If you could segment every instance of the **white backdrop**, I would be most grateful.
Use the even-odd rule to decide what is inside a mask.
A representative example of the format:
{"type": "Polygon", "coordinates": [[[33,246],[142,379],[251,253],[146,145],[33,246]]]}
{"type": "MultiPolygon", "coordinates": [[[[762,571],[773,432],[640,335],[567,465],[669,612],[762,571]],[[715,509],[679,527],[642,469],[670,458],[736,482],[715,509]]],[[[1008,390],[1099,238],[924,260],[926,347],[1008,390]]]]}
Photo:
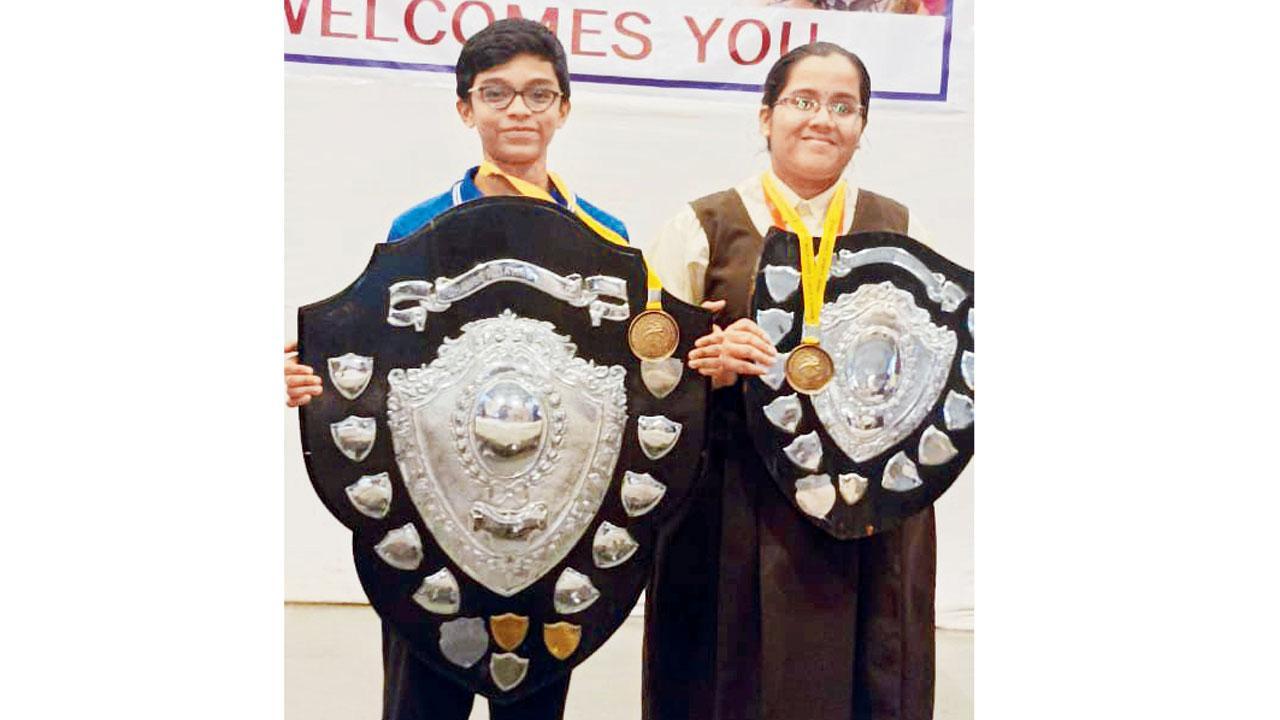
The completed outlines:
{"type": "MultiPolygon", "coordinates": [[[[479,141],[455,117],[451,76],[387,70],[285,66],[285,336],[295,337],[296,308],[342,290],[365,266],[373,244],[384,239],[391,219],[408,207],[447,188],[464,169],[479,162],[479,141]]],[[[625,220],[634,243],[642,247],[684,202],[731,185],[768,164],[755,122],[759,97],[746,93],[716,93],[694,90],[627,90],[583,83],[573,85],[573,112],[551,147],[550,166],[564,176],[574,190],[625,220]]],[[[934,247],[959,263],[973,268],[973,149],[971,0],[956,0],[949,100],[946,104],[873,101],[862,147],[855,156],[853,177],[858,184],[904,202],[927,225],[934,247]]],[[[312,491],[302,462],[296,422],[290,420],[286,434],[285,598],[290,601],[365,602],[351,561],[349,533],[326,512],[312,491]]],[[[938,505],[938,625],[971,630],[973,613],[973,463],[938,505]]]]}

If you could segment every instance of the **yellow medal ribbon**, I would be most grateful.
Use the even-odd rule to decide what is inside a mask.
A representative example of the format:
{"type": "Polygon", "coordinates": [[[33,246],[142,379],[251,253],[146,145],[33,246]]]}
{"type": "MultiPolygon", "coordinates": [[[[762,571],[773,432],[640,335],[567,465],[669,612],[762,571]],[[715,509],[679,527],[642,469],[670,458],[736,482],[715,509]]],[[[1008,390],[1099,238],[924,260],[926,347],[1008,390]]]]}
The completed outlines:
{"type": "MultiPolygon", "coordinates": [[[[621,246],[629,246],[628,241],[618,233],[601,223],[581,208],[563,180],[556,173],[548,172],[548,176],[555,187],[565,199],[571,211],[593,231],[608,241],[621,246]]],[[[477,178],[491,176],[502,177],[521,195],[538,199],[555,204],[555,200],[547,190],[527,181],[504,172],[494,164],[486,160],[478,167],[477,178]]],[[[660,309],[662,284],[645,259],[648,297],[646,309],[660,309]]]]}
{"type": "Polygon", "coordinates": [[[816,256],[814,250],[812,236],[794,208],[785,200],[767,172],[760,178],[766,197],[798,238],[801,264],[801,281],[804,312],[804,344],[817,344],[817,338],[809,334],[818,328],[827,283],[833,258],[836,237],[843,223],[846,182],[842,179],[837,184],[823,222],[822,234],[816,256]]]}

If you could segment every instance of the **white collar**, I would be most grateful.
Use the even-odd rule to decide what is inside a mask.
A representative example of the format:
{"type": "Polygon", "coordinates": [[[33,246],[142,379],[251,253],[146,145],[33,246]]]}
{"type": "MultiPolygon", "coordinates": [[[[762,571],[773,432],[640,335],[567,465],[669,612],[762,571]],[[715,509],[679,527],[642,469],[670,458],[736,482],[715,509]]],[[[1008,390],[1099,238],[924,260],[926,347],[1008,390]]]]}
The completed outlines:
{"type": "Polygon", "coordinates": [[[813,216],[822,217],[830,203],[841,178],[837,178],[828,188],[812,198],[803,199],[788,185],[783,181],[770,169],[766,171],[780,192],[784,200],[799,212],[804,214],[806,205],[813,216]]]}
{"type": "MultiPolygon", "coordinates": [[[[766,234],[773,223],[764,194],[760,176],[758,172],[741,182],[734,188],[742,199],[750,217],[757,230],[762,236],[766,234]]],[[[838,181],[822,193],[804,202],[809,205],[809,214],[817,220],[816,227],[809,228],[811,232],[820,231],[821,221],[834,194],[838,181]]],[[[846,234],[852,225],[858,194],[858,188],[851,177],[846,174],[841,177],[846,180],[846,191],[844,219],[840,234],[846,234]]],[[[800,212],[804,213],[799,206],[800,198],[793,190],[774,175],[771,170],[765,170],[776,183],[781,195],[800,212]]]]}

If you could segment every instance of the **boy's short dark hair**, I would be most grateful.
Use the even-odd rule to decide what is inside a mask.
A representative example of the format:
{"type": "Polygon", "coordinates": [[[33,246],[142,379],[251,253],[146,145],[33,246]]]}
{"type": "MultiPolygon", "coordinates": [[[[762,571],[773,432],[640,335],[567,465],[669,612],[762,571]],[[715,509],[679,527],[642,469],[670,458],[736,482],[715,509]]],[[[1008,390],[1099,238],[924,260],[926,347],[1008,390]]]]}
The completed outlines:
{"type": "Polygon", "coordinates": [[[556,36],[545,26],[534,20],[519,18],[509,18],[496,21],[469,38],[462,49],[457,62],[455,71],[457,96],[461,99],[467,99],[477,74],[502,65],[519,55],[530,54],[552,63],[563,99],[570,96],[569,76],[565,51],[556,36]]]}

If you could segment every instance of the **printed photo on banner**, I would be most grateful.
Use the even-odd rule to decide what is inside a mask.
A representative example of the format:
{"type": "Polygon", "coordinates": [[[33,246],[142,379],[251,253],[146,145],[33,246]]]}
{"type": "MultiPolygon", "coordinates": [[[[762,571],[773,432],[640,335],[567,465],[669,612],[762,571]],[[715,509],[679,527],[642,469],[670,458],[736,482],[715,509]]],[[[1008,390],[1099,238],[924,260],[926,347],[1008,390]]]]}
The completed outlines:
{"type": "Polygon", "coordinates": [[[743,5],[863,12],[882,12],[902,14],[931,15],[945,15],[947,4],[946,0],[768,0],[744,0],[743,5]]]}

